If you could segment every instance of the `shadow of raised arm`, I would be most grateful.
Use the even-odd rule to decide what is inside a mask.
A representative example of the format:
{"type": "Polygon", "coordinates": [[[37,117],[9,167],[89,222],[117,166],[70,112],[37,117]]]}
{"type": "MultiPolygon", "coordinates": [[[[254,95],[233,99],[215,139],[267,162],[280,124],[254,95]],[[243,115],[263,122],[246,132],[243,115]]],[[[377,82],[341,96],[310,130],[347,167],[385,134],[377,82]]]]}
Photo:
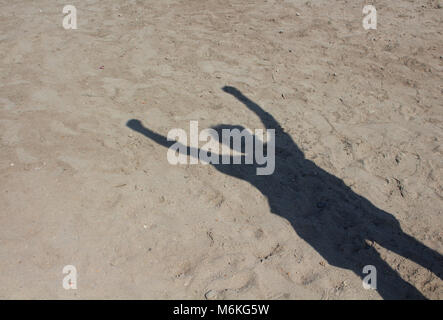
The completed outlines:
{"type": "Polygon", "coordinates": [[[281,128],[279,122],[270,114],[264,110],[257,104],[244,95],[241,91],[231,86],[224,86],[222,89],[223,91],[232,95],[240,101],[250,110],[256,114],[260,119],[267,129],[275,129],[276,131],[281,128]]]}

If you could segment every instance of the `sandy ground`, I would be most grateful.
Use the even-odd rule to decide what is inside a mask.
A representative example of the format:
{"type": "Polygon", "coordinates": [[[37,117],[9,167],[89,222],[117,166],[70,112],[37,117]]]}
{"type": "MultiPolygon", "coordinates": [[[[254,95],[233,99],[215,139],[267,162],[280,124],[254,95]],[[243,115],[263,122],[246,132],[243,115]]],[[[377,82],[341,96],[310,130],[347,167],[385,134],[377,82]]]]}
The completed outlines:
{"type": "Polygon", "coordinates": [[[443,240],[442,140],[443,136],[443,10],[439,1],[373,1],[378,13],[378,30],[364,30],[362,25],[364,1],[202,0],[172,1],[69,1],[77,7],[78,30],[64,30],[62,25],[64,1],[0,1],[0,298],[232,299],[320,299],[443,298],[442,266],[443,240]],[[189,120],[198,120],[201,129],[223,124],[259,129],[278,123],[276,171],[272,176],[247,176],[241,165],[230,171],[211,165],[170,165],[166,158],[167,149],[147,136],[148,129],[165,136],[171,128],[189,128],[189,120]],[[363,265],[376,265],[379,290],[365,290],[362,285],[363,265]],[[62,288],[64,265],[74,265],[78,273],[77,291],[62,288]],[[129,119],[139,120],[142,125],[136,129],[126,126],[129,119]]]}

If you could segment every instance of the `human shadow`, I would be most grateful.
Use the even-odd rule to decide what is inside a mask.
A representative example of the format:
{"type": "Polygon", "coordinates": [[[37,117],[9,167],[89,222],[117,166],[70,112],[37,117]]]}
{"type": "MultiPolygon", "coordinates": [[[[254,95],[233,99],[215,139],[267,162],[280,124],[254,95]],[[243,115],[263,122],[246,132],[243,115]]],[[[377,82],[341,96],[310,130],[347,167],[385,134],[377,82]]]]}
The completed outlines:
{"type": "MultiPolygon", "coordinates": [[[[288,220],[297,234],[317,251],[330,265],[351,270],[360,277],[364,277],[363,270],[364,265],[374,265],[377,271],[377,290],[383,299],[422,299],[426,298],[416,288],[400,277],[399,273],[383,260],[373,245],[375,243],[412,261],[431,271],[441,279],[443,262],[442,255],[402,231],[399,223],[394,216],[378,208],[365,198],[355,193],[338,178],[328,173],[306,158],[291,137],[281,127],[274,117],[233,87],[225,86],[222,90],[233,96],[259,117],[266,129],[275,129],[275,172],[271,175],[256,175],[256,168],[261,167],[257,163],[247,164],[243,161],[239,164],[211,164],[220,172],[248,182],[260,191],[268,200],[271,212],[288,220]]],[[[127,126],[163,146],[168,148],[175,143],[143,126],[139,120],[132,119],[127,122],[127,126]]],[[[243,128],[224,124],[213,128],[219,131],[224,128],[243,128]]],[[[193,148],[185,146],[186,154],[192,154],[193,148]]],[[[245,154],[240,156],[244,160],[245,154]]]]}

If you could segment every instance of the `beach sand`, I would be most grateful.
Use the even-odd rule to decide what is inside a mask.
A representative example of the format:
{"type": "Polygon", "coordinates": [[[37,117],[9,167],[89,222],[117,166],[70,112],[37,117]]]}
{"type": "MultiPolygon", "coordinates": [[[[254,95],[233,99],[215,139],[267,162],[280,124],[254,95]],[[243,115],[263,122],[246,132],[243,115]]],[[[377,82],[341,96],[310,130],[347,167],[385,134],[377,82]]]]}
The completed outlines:
{"type": "Polygon", "coordinates": [[[141,1],[106,0],[70,1],[77,9],[77,30],[66,30],[62,27],[64,1],[0,1],[0,299],[110,299],[355,299],[414,298],[419,293],[428,299],[443,299],[440,258],[443,251],[443,162],[443,40],[442,1],[373,0],[377,12],[377,30],[365,30],[362,25],[364,1],[231,0],[141,1]],[[200,129],[223,125],[238,125],[253,130],[266,128],[266,123],[239,95],[222,90],[226,85],[234,88],[272,116],[281,128],[281,135],[291,143],[291,152],[277,147],[278,175],[246,177],[227,173],[211,165],[170,165],[165,147],[127,125],[129,120],[138,119],[143,126],[165,137],[173,127],[189,131],[189,121],[197,120],[200,129]],[[381,291],[362,288],[363,266],[385,264],[376,275],[381,291]],[[65,290],[62,285],[65,265],[74,265],[77,271],[77,290],[65,290]],[[407,245],[415,241],[424,245],[425,251],[407,245]],[[367,232],[376,238],[365,238],[367,232]]]}

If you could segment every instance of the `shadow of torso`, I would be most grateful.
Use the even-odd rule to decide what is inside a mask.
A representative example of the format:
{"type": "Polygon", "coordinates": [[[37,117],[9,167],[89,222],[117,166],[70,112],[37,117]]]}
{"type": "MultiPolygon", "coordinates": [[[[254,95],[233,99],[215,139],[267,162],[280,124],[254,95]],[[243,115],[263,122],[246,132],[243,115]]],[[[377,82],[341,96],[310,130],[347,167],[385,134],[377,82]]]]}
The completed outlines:
{"type": "MultiPolygon", "coordinates": [[[[403,232],[397,219],[392,215],[378,208],[365,198],[357,194],[340,179],[322,169],[310,160],[306,159],[291,137],[280,128],[276,129],[275,170],[272,175],[256,175],[257,164],[246,164],[242,156],[242,165],[212,164],[216,169],[224,174],[246,181],[256,188],[267,198],[271,212],[286,219],[292,226],[295,232],[319,253],[330,265],[351,270],[361,277],[365,265],[374,265],[377,269],[378,279],[377,290],[384,299],[423,299],[424,297],[417,289],[401,278],[399,274],[388,265],[373,246],[374,242],[413,261],[434,272],[441,278],[442,256],[403,232]]],[[[223,124],[223,128],[230,127],[223,124]]]]}

